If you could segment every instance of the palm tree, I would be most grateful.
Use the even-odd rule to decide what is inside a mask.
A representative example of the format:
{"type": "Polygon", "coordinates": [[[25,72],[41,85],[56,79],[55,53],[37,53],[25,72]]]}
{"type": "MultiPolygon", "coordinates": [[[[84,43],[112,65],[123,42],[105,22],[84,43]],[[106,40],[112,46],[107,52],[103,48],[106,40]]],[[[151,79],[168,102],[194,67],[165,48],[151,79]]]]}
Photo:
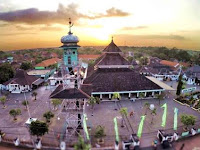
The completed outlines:
{"type": "Polygon", "coordinates": [[[27,108],[29,104],[30,103],[26,100],[25,99],[22,103],[22,105],[24,105],[27,111],[28,108],[27,108]]]}
{"type": "Polygon", "coordinates": [[[47,82],[43,84],[46,86],[46,91],[47,89],[48,83],[47,82]]]}
{"type": "Polygon", "coordinates": [[[115,110],[117,110],[117,100],[118,102],[121,98],[120,94],[118,93],[113,93],[112,99],[116,100],[115,101],[115,110]]]}
{"type": "Polygon", "coordinates": [[[37,92],[33,92],[32,94],[33,98],[34,96],[36,101],[37,92]]]}
{"type": "Polygon", "coordinates": [[[13,115],[13,119],[16,120],[18,119],[16,117],[21,114],[21,109],[17,108],[19,109],[11,109],[9,113],[12,117],[13,115]]]}
{"type": "MultiPolygon", "coordinates": [[[[146,96],[145,95],[144,93],[139,93],[139,98],[142,99],[146,96]]],[[[140,100],[141,102],[141,106],[142,104],[142,100],[140,100]]]]}
{"type": "Polygon", "coordinates": [[[160,106],[160,101],[164,100],[164,96],[163,93],[161,94],[156,94],[155,97],[159,100],[159,104],[160,106]]]}
{"type": "Polygon", "coordinates": [[[91,148],[90,144],[87,144],[81,136],[80,135],[77,142],[74,146],[74,149],[77,150],[90,150],[91,148]]]}
{"type": "Polygon", "coordinates": [[[148,108],[149,109],[150,104],[147,102],[145,102],[144,107],[146,107],[145,114],[146,116],[147,113],[148,108]]]}
{"type": "Polygon", "coordinates": [[[54,110],[56,110],[56,107],[62,103],[60,99],[52,99],[51,102],[54,106],[54,110]]]}
{"type": "Polygon", "coordinates": [[[6,107],[5,104],[6,100],[7,100],[6,96],[2,96],[0,99],[0,100],[2,104],[4,109],[6,107]]]}
{"type": "Polygon", "coordinates": [[[121,127],[124,127],[124,117],[127,116],[128,116],[128,112],[126,107],[124,107],[120,109],[120,113],[122,117],[121,127]]]}
{"type": "Polygon", "coordinates": [[[100,103],[100,99],[97,97],[95,97],[91,96],[88,102],[89,105],[91,105],[92,112],[92,116],[93,116],[94,106],[97,102],[98,105],[100,103]]]}
{"type": "Polygon", "coordinates": [[[154,117],[157,113],[156,108],[154,108],[151,113],[152,117],[151,124],[153,124],[153,121],[154,117]]]}
{"type": "Polygon", "coordinates": [[[54,114],[50,111],[47,112],[43,114],[43,117],[46,118],[46,122],[49,123],[51,118],[55,117],[54,116],[54,114]]]}

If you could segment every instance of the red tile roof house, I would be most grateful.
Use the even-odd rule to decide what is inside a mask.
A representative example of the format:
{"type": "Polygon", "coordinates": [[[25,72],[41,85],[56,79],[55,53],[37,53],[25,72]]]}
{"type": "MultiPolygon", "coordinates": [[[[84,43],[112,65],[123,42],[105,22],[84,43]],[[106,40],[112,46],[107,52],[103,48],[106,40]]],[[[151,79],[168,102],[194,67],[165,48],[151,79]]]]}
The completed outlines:
{"type": "Polygon", "coordinates": [[[175,62],[164,60],[160,61],[160,64],[165,65],[170,67],[174,70],[177,70],[180,66],[181,65],[177,62],[175,62]]]}
{"type": "Polygon", "coordinates": [[[40,67],[44,69],[45,69],[51,66],[52,65],[54,65],[60,63],[61,60],[58,58],[53,58],[45,60],[38,64],[36,64],[35,68],[40,67]]]}
{"type": "Polygon", "coordinates": [[[34,82],[36,82],[39,78],[32,76],[28,75],[24,70],[20,69],[18,71],[17,69],[16,75],[14,77],[3,84],[5,87],[5,89],[12,93],[17,93],[28,92],[32,90],[34,86],[34,82]]]}

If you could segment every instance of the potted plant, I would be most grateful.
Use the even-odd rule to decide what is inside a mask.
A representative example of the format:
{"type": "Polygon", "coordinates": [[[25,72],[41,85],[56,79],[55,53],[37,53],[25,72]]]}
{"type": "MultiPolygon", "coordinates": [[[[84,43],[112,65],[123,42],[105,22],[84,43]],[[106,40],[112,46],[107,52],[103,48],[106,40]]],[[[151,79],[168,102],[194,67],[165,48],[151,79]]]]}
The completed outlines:
{"type": "Polygon", "coordinates": [[[45,113],[44,112],[43,116],[46,120],[46,123],[50,123],[51,118],[55,117],[54,116],[54,114],[50,111],[49,111],[45,113]]]}
{"type": "Polygon", "coordinates": [[[104,138],[106,135],[104,129],[105,128],[100,125],[99,126],[97,126],[95,133],[95,138],[97,138],[97,143],[99,144],[103,144],[104,142],[103,136],[104,138]]]}
{"type": "Polygon", "coordinates": [[[7,99],[6,96],[2,96],[0,99],[1,104],[2,102],[3,108],[4,110],[6,108],[5,103],[7,99]]]}
{"type": "Polygon", "coordinates": [[[196,117],[192,115],[182,114],[181,117],[181,121],[184,125],[186,127],[182,128],[186,131],[189,129],[187,128],[191,125],[194,125],[196,121],[196,117]]]}
{"type": "Polygon", "coordinates": [[[25,107],[25,110],[29,110],[28,109],[29,102],[26,100],[25,99],[22,103],[22,105],[26,106],[25,107]]]}
{"type": "Polygon", "coordinates": [[[9,112],[9,113],[13,118],[14,121],[17,121],[17,116],[21,114],[21,109],[17,108],[19,109],[11,109],[9,112]]]}

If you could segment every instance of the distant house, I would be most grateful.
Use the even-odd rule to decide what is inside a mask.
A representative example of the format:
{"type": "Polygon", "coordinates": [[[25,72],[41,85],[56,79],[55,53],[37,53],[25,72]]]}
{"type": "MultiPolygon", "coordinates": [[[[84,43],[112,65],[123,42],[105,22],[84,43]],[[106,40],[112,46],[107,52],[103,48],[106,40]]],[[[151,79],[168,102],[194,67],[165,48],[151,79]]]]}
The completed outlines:
{"type": "Polygon", "coordinates": [[[195,65],[195,66],[188,68],[185,72],[184,76],[187,84],[191,84],[189,85],[195,84],[200,85],[200,66],[199,65],[195,65]]]}
{"type": "Polygon", "coordinates": [[[139,70],[140,74],[143,74],[147,76],[152,76],[158,79],[159,80],[178,80],[179,76],[182,71],[180,67],[179,63],[163,60],[158,59],[160,58],[152,57],[150,60],[149,64],[146,66],[141,67],[139,70]]]}
{"type": "Polygon", "coordinates": [[[175,70],[179,68],[180,66],[181,65],[177,62],[174,62],[165,60],[161,60],[160,63],[160,64],[171,67],[174,71],[175,70]]]}
{"type": "Polygon", "coordinates": [[[50,59],[45,60],[38,64],[36,64],[35,69],[48,69],[50,66],[58,64],[58,66],[61,60],[58,58],[52,58],[50,59]]]}
{"type": "Polygon", "coordinates": [[[24,70],[19,69],[18,71],[17,69],[16,75],[11,79],[3,84],[5,89],[12,93],[19,93],[31,91],[33,88],[37,88],[36,87],[34,83],[37,82],[38,78],[33,76],[28,75],[24,70]]]}
{"type": "Polygon", "coordinates": [[[101,56],[99,55],[89,55],[83,54],[85,55],[78,55],[78,58],[81,60],[95,60],[99,57],[101,56]]]}
{"type": "Polygon", "coordinates": [[[7,57],[7,62],[12,63],[13,61],[13,57],[7,57]]]}
{"type": "Polygon", "coordinates": [[[54,53],[51,53],[51,57],[54,58],[58,58],[58,54],[54,53]]]}
{"type": "Polygon", "coordinates": [[[54,69],[50,70],[52,69],[45,69],[39,70],[33,69],[35,70],[31,70],[27,72],[28,75],[33,76],[46,80],[56,71],[54,69]]]}

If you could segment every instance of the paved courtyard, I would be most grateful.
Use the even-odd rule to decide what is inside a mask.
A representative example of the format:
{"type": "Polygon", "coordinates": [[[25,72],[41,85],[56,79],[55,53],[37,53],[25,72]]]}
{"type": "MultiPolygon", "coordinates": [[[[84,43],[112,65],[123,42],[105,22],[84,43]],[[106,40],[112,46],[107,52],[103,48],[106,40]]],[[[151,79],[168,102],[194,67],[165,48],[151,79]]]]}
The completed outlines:
{"type": "MultiPolygon", "coordinates": [[[[133,118],[128,115],[128,119],[133,129],[134,133],[137,133],[139,122],[140,124],[140,117],[145,114],[145,112],[146,108],[144,106],[145,102],[149,102],[150,104],[154,104],[157,110],[157,114],[154,118],[153,124],[151,124],[152,117],[151,112],[149,109],[147,112],[146,118],[144,122],[143,133],[141,140],[141,146],[143,147],[150,146],[153,140],[156,139],[156,134],[158,129],[168,129],[172,131],[173,131],[173,123],[174,109],[176,106],[179,110],[179,117],[181,114],[185,113],[186,114],[191,114],[197,117],[197,120],[200,120],[200,113],[191,109],[191,108],[184,106],[181,105],[177,103],[172,100],[174,96],[175,92],[167,92],[166,94],[166,98],[162,101],[160,103],[162,104],[167,103],[168,107],[167,116],[166,128],[161,127],[162,117],[163,113],[163,109],[161,108],[157,99],[140,100],[136,100],[136,102],[132,102],[129,100],[123,100],[123,97],[122,99],[120,103],[121,103],[122,107],[127,107],[129,114],[132,110],[133,111],[135,112],[133,118]]],[[[95,105],[94,116],[91,115],[92,110],[91,112],[90,106],[87,106],[86,112],[88,116],[88,123],[92,128],[92,133],[94,136],[96,126],[100,125],[105,127],[106,134],[105,141],[109,141],[105,144],[111,143],[112,145],[115,138],[115,136],[113,118],[116,117],[118,118],[118,124],[120,137],[124,140],[129,138],[132,133],[131,127],[130,126],[126,120],[126,122],[127,126],[123,128],[119,126],[121,126],[121,116],[119,112],[119,110],[115,110],[115,106],[114,102],[103,102],[100,104],[95,105]]],[[[178,122],[178,126],[181,126],[182,124],[180,121],[180,116],[178,122]]],[[[91,140],[94,141],[94,139],[91,140]]]]}
{"type": "MultiPolygon", "coordinates": [[[[142,138],[140,139],[142,147],[150,146],[153,140],[156,139],[156,134],[158,129],[168,129],[172,130],[173,126],[174,107],[177,107],[179,110],[179,116],[183,113],[195,115],[197,118],[197,120],[200,120],[200,113],[195,111],[188,107],[179,104],[173,101],[173,99],[175,96],[175,92],[166,92],[165,99],[160,102],[162,106],[162,104],[167,103],[168,105],[167,123],[165,128],[161,127],[161,123],[162,119],[163,109],[161,108],[157,99],[136,100],[135,102],[131,102],[130,100],[122,98],[120,102],[122,107],[127,107],[129,113],[134,110],[134,116],[130,117],[128,114],[128,120],[125,120],[125,128],[120,127],[121,123],[121,116],[119,110],[115,110],[115,103],[110,101],[95,105],[94,110],[94,115],[92,116],[91,106],[86,106],[86,112],[88,119],[87,123],[90,128],[91,126],[90,134],[94,135],[95,129],[99,124],[105,127],[106,134],[105,141],[106,145],[113,145],[115,138],[113,118],[116,117],[118,118],[118,124],[120,136],[120,139],[124,140],[128,140],[130,136],[133,132],[137,133],[139,122],[140,124],[140,117],[145,114],[146,109],[144,106],[145,102],[149,102],[150,104],[154,104],[157,110],[157,114],[154,118],[153,124],[151,124],[152,116],[150,110],[148,110],[144,124],[142,138]]],[[[20,139],[26,141],[31,139],[29,132],[25,125],[25,121],[29,118],[28,111],[24,109],[26,108],[20,103],[25,99],[24,94],[9,94],[8,99],[6,103],[7,108],[5,109],[0,108],[0,129],[4,131],[7,137],[15,138],[16,137],[20,137],[20,139]],[[18,120],[15,122],[11,116],[9,115],[9,111],[14,108],[20,108],[22,111],[22,115],[18,116],[18,120]]],[[[55,115],[55,116],[50,125],[49,133],[44,136],[42,140],[46,143],[54,144],[59,145],[59,137],[65,123],[66,115],[60,113],[61,107],[56,111],[52,110],[52,106],[49,102],[49,96],[54,89],[53,87],[46,89],[46,87],[41,87],[36,90],[37,94],[38,93],[36,101],[32,100],[35,98],[31,96],[31,93],[25,93],[26,98],[29,102],[29,106],[30,114],[32,118],[37,118],[40,120],[45,120],[43,117],[43,113],[51,109],[55,115]]],[[[167,82],[167,84],[176,88],[178,82],[167,82]]],[[[96,143],[94,136],[91,139],[93,144],[96,143]]],[[[178,126],[182,125],[179,117],[178,126]]]]}
{"type": "MultiPolygon", "coordinates": [[[[29,141],[31,138],[28,130],[25,124],[26,121],[29,117],[28,111],[24,108],[26,107],[22,105],[22,101],[24,101],[26,96],[26,98],[29,102],[29,105],[30,117],[45,121],[44,117],[43,119],[43,114],[48,111],[53,107],[50,103],[49,99],[49,95],[50,95],[53,89],[53,88],[48,87],[46,90],[46,87],[41,87],[35,90],[38,93],[36,102],[34,99],[35,98],[31,96],[32,92],[31,92],[24,94],[9,94],[7,98],[7,100],[5,104],[6,105],[6,109],[2,109],[2,107],[0,107],[0,119],[1,117],[0,125],[0,129],[4,132],[6,133],[6,137],[9,138],[14,138],[19,137],[21,141],[29,141]],[[20,108],[21,110],[21,115],[17,116],[17,121],[13,121],[13,117],[9,115],[9,111],[12,109],[17,109],[15,108],[20,108]]],[[[44,136],[46,142],[54,141],[57,136],[57,135],[54,131],[55,123],[56,125],[56,129],[55,130],[59,129],[59,125],[61,124],[56,124],[57,119],[57,114],[59,113],[59,109],[58,111],[53,111],[56,117],[53,119],[51,124],[50,125],[49,133],[48,134],[44,136]]]]}

